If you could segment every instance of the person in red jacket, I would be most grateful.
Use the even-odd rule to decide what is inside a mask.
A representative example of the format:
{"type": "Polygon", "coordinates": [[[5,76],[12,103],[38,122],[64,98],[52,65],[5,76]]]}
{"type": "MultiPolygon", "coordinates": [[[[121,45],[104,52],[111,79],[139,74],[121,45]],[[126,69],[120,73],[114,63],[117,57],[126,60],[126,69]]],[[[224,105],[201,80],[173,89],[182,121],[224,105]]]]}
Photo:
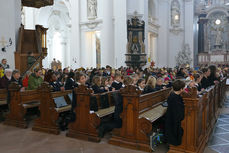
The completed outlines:
{"type": "Polygon", "coordinates": [[[28,87],[28,83],[29,77],[31,74],[31,72],[29,70],[26,74],[26,76],[23,80],[22,85],[23,83],[23,87],[27,88],[28,87]]]}

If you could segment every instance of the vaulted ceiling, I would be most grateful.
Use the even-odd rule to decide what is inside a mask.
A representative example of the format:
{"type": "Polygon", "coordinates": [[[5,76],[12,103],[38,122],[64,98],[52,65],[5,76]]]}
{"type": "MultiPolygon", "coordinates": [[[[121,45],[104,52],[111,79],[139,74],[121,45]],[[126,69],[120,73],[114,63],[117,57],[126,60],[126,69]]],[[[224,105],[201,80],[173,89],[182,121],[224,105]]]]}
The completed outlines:
{"type": "Polygon", "coordinates": [[[54,0],[22,0],[22,5],[24,6],[31,7],[40,8],[46,6],[53,5],[54,4],[54,0]]]}

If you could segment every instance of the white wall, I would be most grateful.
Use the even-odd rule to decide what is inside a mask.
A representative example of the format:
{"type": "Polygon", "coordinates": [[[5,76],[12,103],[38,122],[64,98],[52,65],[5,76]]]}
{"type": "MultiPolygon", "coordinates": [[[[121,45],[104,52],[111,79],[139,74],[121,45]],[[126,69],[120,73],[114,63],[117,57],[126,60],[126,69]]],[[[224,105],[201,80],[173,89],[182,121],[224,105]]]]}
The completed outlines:
{"type": "Polygon", "coordinates": [[[157,9],[161,10],[159,12],[159,18],[158,16],[160,28],[159,30],[158,41],[158,45],[157,58],[158,60],[156,64],[159,67],[167,66],[168,64],[168,36],[169,28],[168,30],[169,24],[169,19],[168,10],[170,10],[169,4],[167,0],[159,0],[159,8],[157,9]]]}
{"type": "Polygon", "coordinates": [[[127,46],[127,27],[126,23],[127,19],[127,0],[113,0],[114,10],[114,58],[114,66],[117,68],[121,66],[125,66],[125,54],[127,51],[126,44],[127,46]]]}
{"type": "Polygon", "coordinates": [[[21,23],[21,0],[9,0],[5,1],[1,0],[0,3],[0,26],[1,24],[0,33],[0,42],[2,38],[3,37],[8,43],[10,38],[11,38],[12,42],[12,46],[6,49],[6,52],[2,52],[1,49],[3,47],[1,43],[0,44],[0,61],[2,58],[6,58],[8,61],[8,63],[13,70],[15,67],[14,53],[16,50],[16,46],[18,37],[18,33],[21,23]]]}
{"type": "MultiPolygon", "coordinates": [[[[154,52],[151,58],[156,62],[156,66],[161,67],[174,67],[176,63],[175,57],[182,48],[185,43],[188,43],[192,53],[194,44],[193,31],[193,1],[179,0],[181,12],[180,29],[181,29],[177,34],[171,31],[170,18],[171,0],[153,0],[155,11],[155,17],[156,19],[153,26],[149,26],[148,17],[148,0],[97,0],[98,7],[97,12],[97,18],[94,20],[87,20],[87,0],[70,0],[68,1],[63,1],[66,5],[69,12],[71,27],[70,25],[69,34],[65,34],[66,43],[69,44],[65,49],[65,65],[73,68],[77,68],[81,66],[86,67],[95,66],[95,54],[92,41],[93,39],[89,37],[88,32],[100,31],[101,35],[101,66],[110,65],[117,68],[121,66],[126,66],[125,59],[127,40],[127,29],[126,20],[133,16],[135,11],[137,11],[137,16],[145,21],[145,52],[148,53],[148,43],[150,43],[148,39],[148,33],[152,33],[154,36],[151,42],[153,45],[154,52]],[[72,59],[76,59],[77,64],[72,59]]],[[[34,10],[28,15],[31,21],[28,25],[30,27],[34,26],[33,22],[44,24],[42,25],[48,26],[47,22],[51,12],[52,7],[51,6],[40,9],[40,14],[43,18],[32,17],[34,12],[35,14],[39,11],[34,10]],[[45,9],[51,10],[44,12],[45,9]]],[[[55,2],[61,2],[56,0],[55,2]]]]}

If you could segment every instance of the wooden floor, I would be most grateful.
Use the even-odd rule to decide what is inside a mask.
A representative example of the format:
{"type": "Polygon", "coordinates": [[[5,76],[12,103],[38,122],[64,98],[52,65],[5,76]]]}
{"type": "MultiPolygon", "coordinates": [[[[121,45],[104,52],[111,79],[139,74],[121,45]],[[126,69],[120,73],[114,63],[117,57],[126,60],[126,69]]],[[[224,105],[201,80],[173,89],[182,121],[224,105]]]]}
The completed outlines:
{"type": "MultiPolygon", "coordinates": [[[[3,125],[1,122],[0,127],[0,153],[145,153],[139,151],[131,150],[107,144],[110,135],[108,135],[99,143],[95,143],[69,138],[65,136],[66,132],[62,132],[61,135],[54,135],[37,132],[32,131],[31,127],[27,129],[21,129],[3,125]]],[[[217,122],[215,129],[211,138],[206,148],[204,153],[229,153],[229,95],[229,91],[227,94],[228,97],[227,100],[224,104],[224,106],[221,110],[221,115],[217,122]]],[[[166,153],[167,149],[166,145],[160,145],[154,153],[166,153]]]]}

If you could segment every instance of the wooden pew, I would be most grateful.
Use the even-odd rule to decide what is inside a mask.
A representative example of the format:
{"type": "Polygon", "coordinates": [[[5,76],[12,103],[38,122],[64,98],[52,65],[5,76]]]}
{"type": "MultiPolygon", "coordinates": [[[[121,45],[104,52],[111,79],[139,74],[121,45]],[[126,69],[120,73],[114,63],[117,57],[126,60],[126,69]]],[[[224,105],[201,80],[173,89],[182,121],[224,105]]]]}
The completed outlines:
{"type": "Polygon", "coordinates": [[[171,89],[166,89],[152,93],[141,95],[141,92],[137,90],[135,86],[128,86],[120,91],[123,97],[123,111],[121,115],[122,121],[122,129],[114,129],[112,133],[112,137],[109,141],[109,143],[115,145],[128,148],[146,151],[151,151],[150,144],[150,136],[152,133],[152,122],[163,116],[167,108],[160,105],[167,99],[171,89]]]}
{"type": "Polygon", "coordinates": [[[188,97],[183,97],[185,105],[185,118],[182,122],[182,127],[184,130],[184,134],[182,138],[182,144],[179,146],[170,146],[170,149],[168,153],[182,153],[186,152],[191,153],[203,153],[205,147],[208,141],[215,124],[218,116],[216,115],[218,110],[218,101],[217,94],[216,90],[221,91],[222,91],[225,85],[225,80],[221,81],[219,86],[214,86],[208,89],[202,96],[198,97],[196,93],[197,93],[196,89],[192,91],[192,96],[188,97]]]}
{"type": "Polygon", "coordinates": [[[73,94],[71,90],[56,92],[51,92],[52,89],[51,88],[48,83],[47,84],[46,82],[42,84],[40,89],[39,91],[41,99],[39,108],[40,112],[40,117],[37,119],[36,119],[34,124],[32,130],[55,134],[59,134],[60,132],[59,126],[57,125],[57,121],[60,113],[65,112],[71,110],[71,100],[69,96],[69,94],[73,94]],[[58,99],[62,101],[62,100],[66,102],[68,105],[58,108],[57,107],[55,101],[55,100],[59,100],[58,99]]]}
{"type": "Polygon", "coordinates": [[[14,83],[13,83],[11,84],[10,84],[8,89],[10,92],[10,110],[9,114],[7,114],[4,124],[18,127],[23,128],[27,128],[28,126],[26,121],[25,116],[26,113],[28,108],[32,108],[37,107],[40,105],[40,95],[38,91],[39,90],[31,90],[20,92],[20,88],[18,84],[14,83]]]}
{"type": "Polygon", "coordinates": [[[8,93],[6,89],[0,89],[0,106],[8,104],[7,103],[7,95],[8,93]]]}
{"type": "MultiPolygon", "coordinates": [[[[77,104],[75,110],[76,114],[76,118],[75,122],[69,124],[69,130],[67,134],[68,137],[71,137],[79,139],[91,141],[98,142],[100,141],[99,134],[97,128],[98,128],[100,124],[102,119],[114,113],[114,109],[115,109],[113,100],[112,96],[114,92],[109,92],[102,94],[95,94],[97,95],[92,94],[92,90],[87,88],[86,86],[79,86],[79,87],[75,89],[76,96],[76,100],[77,104]],[[101,95],[105,95],[107,94],[108,95],[108,99],[110,106],[109,108],[101,109],[100,108],[100,101],[101,95]],[[98,111],[94,112],[95,111],[90,111],[90,100],[92,96],[95,96],[97,100],[98,107],[99,107],[98,111]]],[[[117,92],[119,91],[114,91],[117,92]]]]}

